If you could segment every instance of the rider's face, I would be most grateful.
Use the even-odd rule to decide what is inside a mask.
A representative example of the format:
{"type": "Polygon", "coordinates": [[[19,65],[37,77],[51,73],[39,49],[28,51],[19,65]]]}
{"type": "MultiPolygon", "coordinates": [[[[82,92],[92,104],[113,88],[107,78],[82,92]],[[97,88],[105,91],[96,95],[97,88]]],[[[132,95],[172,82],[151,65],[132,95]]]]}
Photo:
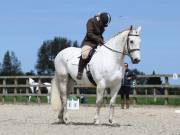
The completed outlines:
{"type": "Polygon", "coordinates": [[[103,26],[103,22],[100,20],[99,22],[101,26],[103,26]]]}

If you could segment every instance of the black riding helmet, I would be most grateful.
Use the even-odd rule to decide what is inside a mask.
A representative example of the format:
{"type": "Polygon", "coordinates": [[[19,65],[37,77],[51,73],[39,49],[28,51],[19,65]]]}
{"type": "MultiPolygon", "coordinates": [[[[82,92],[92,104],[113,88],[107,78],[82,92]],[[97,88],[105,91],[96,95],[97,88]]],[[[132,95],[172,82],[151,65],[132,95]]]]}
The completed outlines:
{"type": "Polygon", "coordinates": [[[111,20],[111,17],[109,13],[103,12],[104,13],[100,13],[100,19],[104,26],[107,27],[111,20]]]}

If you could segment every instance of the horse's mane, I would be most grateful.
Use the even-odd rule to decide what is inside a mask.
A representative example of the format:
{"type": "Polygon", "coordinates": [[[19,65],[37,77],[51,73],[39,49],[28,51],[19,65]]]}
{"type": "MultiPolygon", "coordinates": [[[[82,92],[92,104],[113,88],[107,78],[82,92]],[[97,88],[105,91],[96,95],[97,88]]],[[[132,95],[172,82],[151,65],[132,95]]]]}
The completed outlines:
{"type": "MultiPolygon", "coordinates": [[[[122,30],[119,32],[118,32],[110,38],[107,40],[107,42],[114,38],[120,34],[128,30],[130,30],[129,26],[128,28],[126,28],[122,30]]],[[[136,29],[131,29],[134,30],[136,29]]]]}

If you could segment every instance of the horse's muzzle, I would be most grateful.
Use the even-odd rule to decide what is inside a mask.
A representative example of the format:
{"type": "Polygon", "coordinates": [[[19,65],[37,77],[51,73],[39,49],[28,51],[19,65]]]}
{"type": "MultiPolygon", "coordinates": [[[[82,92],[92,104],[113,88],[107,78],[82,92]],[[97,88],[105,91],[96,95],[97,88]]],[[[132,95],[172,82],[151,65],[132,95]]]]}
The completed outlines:
{"type": "Polygon", "coordinates": [[[131,62],[134,64],[138,64],[140,61],[140,59],[135,59],[131,62]]]}

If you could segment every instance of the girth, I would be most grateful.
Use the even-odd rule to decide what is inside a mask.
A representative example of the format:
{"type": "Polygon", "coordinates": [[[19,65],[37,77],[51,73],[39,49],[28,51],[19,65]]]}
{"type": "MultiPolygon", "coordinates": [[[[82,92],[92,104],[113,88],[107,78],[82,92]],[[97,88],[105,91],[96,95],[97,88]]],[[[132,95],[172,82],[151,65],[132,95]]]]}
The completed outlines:
{"type": "Polygon", "coordinates": [[[89,68],[89,65],[88,65],[87,64],[86,69],[86,73],[89,80],[94,86],[97,86],[96,82],[94,80],[89,68]],[[88,66],[88,68],[87,67],[88,66]]]}

